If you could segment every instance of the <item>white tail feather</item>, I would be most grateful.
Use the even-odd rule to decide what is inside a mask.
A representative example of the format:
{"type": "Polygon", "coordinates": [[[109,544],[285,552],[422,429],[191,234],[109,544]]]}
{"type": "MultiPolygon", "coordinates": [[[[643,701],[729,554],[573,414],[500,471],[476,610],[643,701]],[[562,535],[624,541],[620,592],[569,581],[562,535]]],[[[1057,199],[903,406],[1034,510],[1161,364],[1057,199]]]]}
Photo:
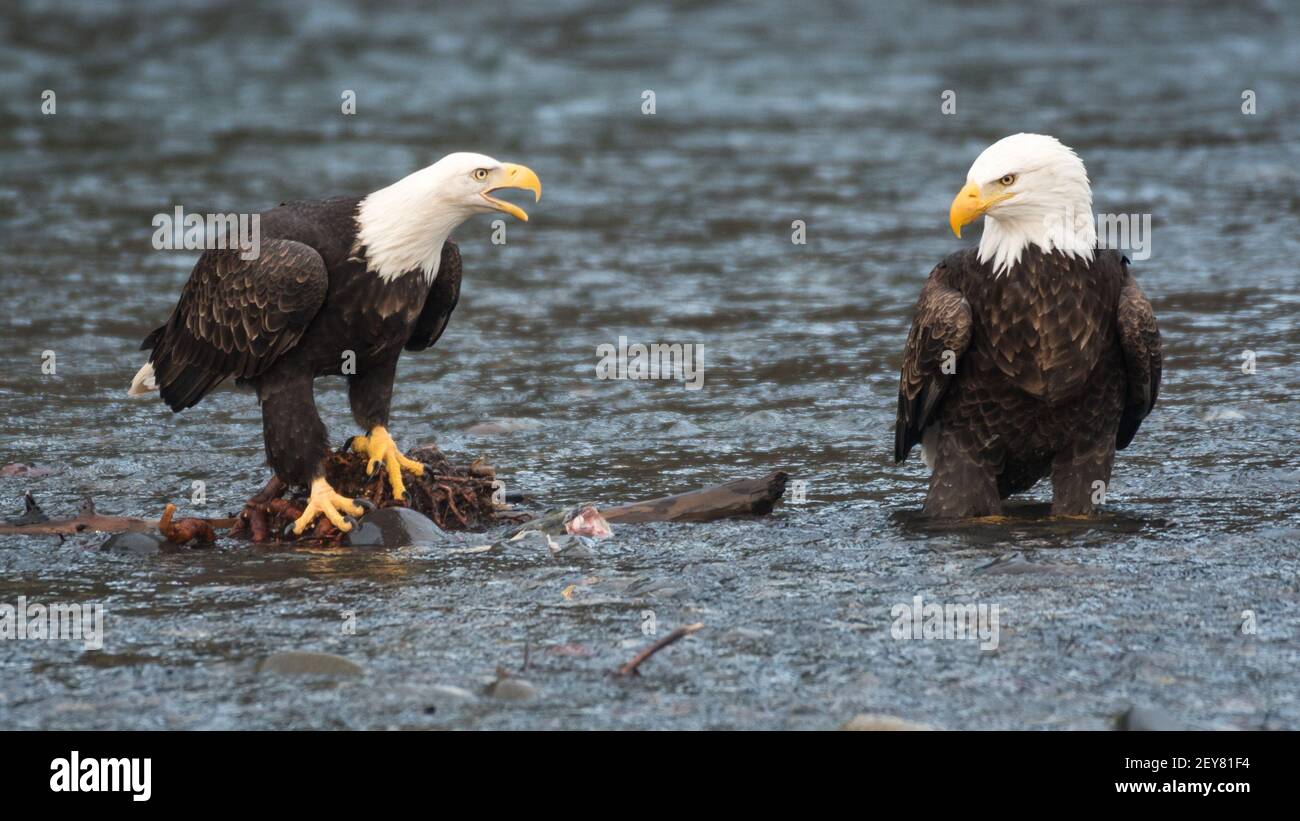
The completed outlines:
{"type": "Polygon", "coordinates": [[[155,380],[155,372],[151,363],[146,363],[135,375],[130,386],[128,393],[131,396],[137,396],[158,390],[158,387],[155,380]]]}

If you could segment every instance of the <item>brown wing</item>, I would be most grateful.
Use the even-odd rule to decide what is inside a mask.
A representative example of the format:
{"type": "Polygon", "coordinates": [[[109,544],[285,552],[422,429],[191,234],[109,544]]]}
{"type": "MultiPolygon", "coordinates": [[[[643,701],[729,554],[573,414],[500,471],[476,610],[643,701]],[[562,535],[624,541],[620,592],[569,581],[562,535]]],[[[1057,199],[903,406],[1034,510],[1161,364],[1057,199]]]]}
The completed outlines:
{"type": "Polygon", "coordinates": [[[458,248],[453,242],[446,242],[443,247],[437,276],[427,295],[420,315],[405,346],[407,350],[422,350],[431,347],[441,336],[458,301],[462,274],[462,262],[458,248]]]}
{"type": "Polygon", "coordinates": [[[1117,432],[1116,443],[1118,449],[1124,449],[1130,444],[1141,423],[1150,412],[1156,402],[1162,373],[1161,339],[1152,307],[1125,265],[1125,274],[1118,303],[1116,319],[1127,375],[1126,403],[1117,432]]]}
{"type": "Polygon", "coordinates": [[[921,441],[923,430],[933,417],[956,372],[956,365],[970,342],[972,324],[971,307],[961,293],[940,281],[945,265],[940,265],[931,274],[922,290],[906,345],[901,371],[895,434],[895,463],[903,462],[912,447],[921,441]],[[951,351],[951,356],[945,359],[945,351],[951,351]],[[945,362],[952,362],[950,367],[945,368],[945,362]]]}
{"type": "Polygon", "coordinates": [[[328,285],[328,274],[321,254],[306,244],[284,239],[263,239],[257,259],[241,260],[239,249],[205,251],[199,258],[169,321],[147,337],[141,349],[152,349],[151,361],[163,400],[175,411],[191,407],[227,377],[248,378],[261,374],[298,341],[324,301],[328,285]]]}

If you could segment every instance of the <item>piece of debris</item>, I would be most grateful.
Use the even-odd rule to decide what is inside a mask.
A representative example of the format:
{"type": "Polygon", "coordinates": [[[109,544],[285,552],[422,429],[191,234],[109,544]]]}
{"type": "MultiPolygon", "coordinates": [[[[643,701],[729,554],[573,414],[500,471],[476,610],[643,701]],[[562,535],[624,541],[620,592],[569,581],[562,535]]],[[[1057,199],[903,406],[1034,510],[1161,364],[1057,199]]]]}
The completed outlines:
{"type": "MultiPolygon", "coordinates": [[[[52,519],[24,524],[0,523],[0,535],[68,535],[97,532],[112,533],[151,533],[157,531],[158,521],[133,517],[109,516],[98,514],[92,499],[88,498],[81,503],[76,517],[64,519],[52,519]]],[[[234,520],[210,520],[214,528],[220,529],[230,527],[234,520]]]]}
{"type": "MultiPolygon", "coordinates": [[[[496,524],[529,520],[530,529],[546,535],[546,547],[552,554],[576,557],[595,555],[595,540],[612,536],[611,522],[706,522],[728,517],[768,514],[783,495],[788,475],[778,470],[761,479],[736,480],[687,493],[602,509],[589,502],[573,506],[533,519],[532,514],[502,505],[502,489],[494,468],[478,459],[466,466],[453,466],[435,445],[414,447],[407,455],[425,466],[423,476],[407,475],[407,499],[394,499],[381,471],[366,475],[367,456],[354,452],[346,445],[327,460],[326,477],[335,490],[375,509],[407,509],[429,519],[436,530],[421,529],[410,516],[384,514],[393,522],[401,521],[410,533],[392,538],[367,529],[368,536],[355,531],[349,540],[323,516],[297,538],[288,527],[301,515],[306,504],[305,493],[286,497],[287,486],[274,477],[232,518],[187,518],[167,523],[169,540],[209,541],[221,530],[259,544],[284,544],[369,546],[438,543],[438,531],[482,531],[496,524]]],[[[156,533],[162,520],[100,515],[89,498],[82,505],[77,517],[51,520],[28,493],[24,513],[0,523],[0,535],[70,535],[86,532],[127,533],[156,533]]],[[[503,544],[499,542],[452,550],[458,553],[486,553],[503,544]]]]}
{"type": "Polygon", "coordinates": [[[566,532],[571,535],[582,536],[598,539],[612,537],[612,530],[608,522],[593,505],[585,505],[571,517],[566,519],[564,523],[566,532]]]}
{"type": "Polygon", "coordinates": [[[180,549],[168,540],[155,533],[126,532],[111,535],[105,540],[100,549],[107,552],[126,555],[145,556],[176,552],[180,549]]]}
{"type": "Polygon", "coordinates": [[[683,638],[696,632],[703,628],[703,623],[695,623],[675,629],[667,635],[661,638],[639,653],[631,660],[616,671],[613,675],[624,676],[640,675],[637,668],[652,656],[658,652],[683,638]]]}
{"type": "Polygon", "coordinates": [[[571,507],[549,512],[528,521],[511,532],[507,538],[513,538],[526,531],[537,531],[553,536],[566,535],[575,535],[598,539],[612,536],[612,528],[593,503],[583,503],[571,507]]]}
{"type": "Polygon", "coordinates": [[[477,700],[477,696],[473,693],[463,688],[452,685],[439,684],[430,687],[430,693],[435,696],[453,699],[460,701],[471,702],[477,700]]]}
{"type": "Polygon", "coordinates": [[[789,476],[785,471],[776,470],[761,479],[744,479],[731,481],[698,490],[638,503],[601,508],[600,512],[609,523],[675,522],[707,522],[729,517],[753,515],[766,515],[782,499],[789,476]]]}
{"type": "Polygon", "coordinates": [[[369,512],[343,537],[342,544],[351,547],[374,547],[383,548],[413,546],[428,546],[444,544],[457,544],[450,540],[447,533],[439,528],[432,520],[417,511],[402,507],[388,507],[369,512]]]}
{"type": "MultiPolygon", "coordinates": [[[[353,451],[346,443],[343,448],[333,453],[326,463],[326,478],[338,493],[369,504],[378,510],[406,507],[430,520],[439,531],[480,530],[497,522],[499,512],[493,497],[499,487],[494,468],[478,460],[464,467],[453,466],[436,446],[424,445],[411,450],[407,456],[425,466],[423,475],[404,474],[408,499],[395,499],[381,469],[367,475],[368,456],[353,451]]],[[[343,544],[345,535],[322,517],[308,530],[296,538],[287,528],[302,514],[307,497],[281,498],[288,488],[274,479],[245,506],[232,533],[259,543],[343,544]]],[[[376,546],[374,533],[350,542],[357,546],[376,546]]],[[[418,541],[435,540],[432,531],[422,531],[418,541]]],[[[405,522],[414,527],[412,518],[405,522]]],[[[380,544],[396,544],[390,540],[380,544]]]]}
{"type": "Polygon", "coordinates": [[[168,503],[158,524],[159,530],[168,541],[179,546],[185,545],[192,541],[197,541],[204,544],[210,544],[216,541],[216,533],[210,522],[204,519],[194,518],[173,519],[176,509],[176,505],[168,503]]]}
{"type": "Polygon", "coordinates": [[[17,517],[4,519],[9,525],[26,525],[44,523],[50,520],[35,500],[30,491],[26,491],[23,496],[24,512],[17,517]]]}
{"type": "Polygon", "coordinates": [[[484,694],[492,698],[505,701],[521,701],[530,700],[538,696],[538,691],[536,687],[526,680],[511,676],[504,668],[498,668],[496,672],[496,678],[484,688],[484,694]]]}
{"type": "Polygon", "coordinates": [[[449,554],[473,555],[487,553],[504,553],[508,552],[525,555],[549,555],[562,558],[590,558],[596,556],[596,539],[584,536],[565,535],[554,536],[542,530],[528,530],[519,531],[508,537],[486,544],[467,547],[458,547],[447,550],[449,554]]]}

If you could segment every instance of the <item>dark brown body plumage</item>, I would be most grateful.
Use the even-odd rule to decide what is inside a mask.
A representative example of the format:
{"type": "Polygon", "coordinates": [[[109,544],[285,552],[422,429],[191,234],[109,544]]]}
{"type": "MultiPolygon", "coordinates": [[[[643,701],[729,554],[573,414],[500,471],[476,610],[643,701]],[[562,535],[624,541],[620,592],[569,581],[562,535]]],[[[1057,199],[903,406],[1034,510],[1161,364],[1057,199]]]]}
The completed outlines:
{"type": "Polygon", "coordinates": [[[340,374],[348,379],[352,414],[364,432],[378,424],[387,425],[396,364],[402,350],[429,348],[441,334],[460,294],[461,262],[457,246],[445,243],[437,276],[431,286],[419,270],[386,281],[367,269],[365,248],[355,248],[357,197],[287,204],[261,214],[261,252],[255,260],[241,260],[239,249],[205,251],[199,259],[169,320],[145,340],[162,398],[176,412],[192,406],[230,376],[254,387],[262,404],[267,460],[280,478],[291,484],[306,484],[317,475],[331,444],[315,407],[312,387],[315,377],[340,374]],[[355,363],[352,373],[345,373],[345,363],[355,363]]]}
{"type": "Polygon", "coordinates": [[[1010,270],[998,277],[972,249],[952,255],[932,271],[919,300],[902,364],[895,438],[895,460],[900,463],[918,442],[933,449],[934,464],[925,512],[944,517],[992,515],[1000,512],[1000,500],[1051,474],[1055,513],[1089,513],[1109,483],[1115,450],[1125,448],[1156,401],[1161,371],[1160,339],[1151,307],[1127,269],[1127,261],[1114,251],[1098,250],[1092,262],[1029,248],[1010,270]]]}

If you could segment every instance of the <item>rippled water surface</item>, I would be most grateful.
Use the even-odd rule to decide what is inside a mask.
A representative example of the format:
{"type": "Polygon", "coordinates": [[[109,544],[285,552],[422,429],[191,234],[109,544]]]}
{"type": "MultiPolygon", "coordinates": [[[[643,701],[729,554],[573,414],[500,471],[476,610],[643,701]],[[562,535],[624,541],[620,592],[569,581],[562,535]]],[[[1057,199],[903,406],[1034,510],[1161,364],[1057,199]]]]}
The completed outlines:
{"type": "MultiPolygon", "coordinates": [[[[1129,703],[1151,704],[1200,727],[1300,727],[1297,390],[1300,230],[1300,30],[1291,4],[1040,4],[1032,14],[990,4],[762,3],[481,3],[371,10],[338,1],[277,8],[180,2],[7,4],[0,14],[0,297],[3,301],[0,463],[33,462],[51,475],[0,478],[6,511],[29,489],[54,516],[92,495],[102,512],[149,516],[205,481],[210,515],[232,511],[265,480],[259,412],[251,395],[226,387],[183,415],[125,396],[143,335],[166,317],[197,255],[151,248],[154,213],[256,210],[283,200],[372,191],[452,150],[477,150],[534,167],[546,194],[499,247],[485,218],[457,231],[467,271],[460,305],[437,348],[401,360],[393,432],[405,444],[434,440],[457,460],[482,455],[541,506],[636,500],[781,468],[807,482],[807,500],[759,521],[619,527],[592,559],[450,556],[439,550],[277,552],[237,545],[159,557],[102,553],[102,536],[0,538],[0,601],[103,602],[109,615],[104,649],[34,641],[0,643],[0,727],[835,727],[857,712],[880,712],[950,728],[1103,728],[1129,703]],[[1091,522],[1046,522],[1031,507],[1006,526],[928,527],[916,517],[926,482],[919,460],[891,464],[896,372],[914,299],[930,266],[962,244],[946,229],[947,205],[980,149],[1018,130],[1051,132],[1078,149],[1088,166],[1099,212],[1152,214],[1151,255],[1133,266],[1159,317],[1166,355],[1160,404],[1118,462],[1106,512],[1091,522]],[[1003,614],[997,651],[961,641],[894,641],[889,609],[919,594],[932,601],[998,603],[1003,614]],[[619,339],[702,344],[705,386],[594,379],[597,346],[619,339]],[[363,676],[336,681],[254,673],[259,658],[290,648],[336,652],[364,666],[363,676]],[[639,680],[606,677],[646,643],[647,612],[660,630],[703,621],[703,630],[648,662],[639,680]],[[539,696],[512,704],[478,694],[499,665],[529,679],[539,696]],[[498,417],[523,421],[512,434],[471,435],[471,426],[498,417]],[[1030,561],[1017,573],[989,563],[1014,550],[1030,561]],[[339,113],[343,89],[357,92],[356,116],[339,113]],[[1255,91],[1258,114],[1241,113],[1243,89],[1255,91]],[[44,89],[57,93],[56,114],[40,114],[44,89]],[[956,91],[956,114],[940,113],[943,90],[956,91]],[[807,244],[791,243],[792,221],[806,222],[807,244]],[[356,612],[355,636],[341,631],[341,612],[356,612]],[[642,114],[643,91],[655,91],[655,114],[642,114]],[[42,373],[44,351],[56,354],[57,373],[42,373]]],[[[318,382],[318,403],[338,442],[353,432],[341,384],[318,382]]]]}

